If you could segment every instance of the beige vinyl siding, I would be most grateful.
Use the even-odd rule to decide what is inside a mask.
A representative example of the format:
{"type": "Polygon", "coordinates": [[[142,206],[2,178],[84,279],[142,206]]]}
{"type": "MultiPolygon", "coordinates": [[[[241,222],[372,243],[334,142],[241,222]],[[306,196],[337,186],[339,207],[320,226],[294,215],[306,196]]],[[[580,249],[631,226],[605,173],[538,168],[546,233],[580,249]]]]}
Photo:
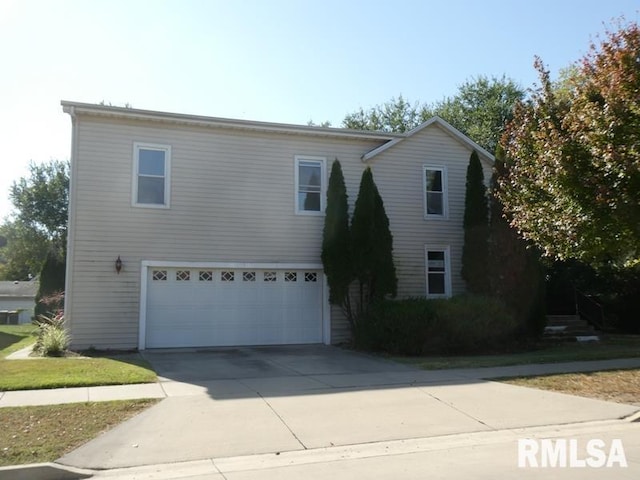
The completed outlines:
{"type": "Polygon", "coordinates": [[[255,133],[247,131],[108,119],[80,115],[78,119],[78,142],[74,168],[75,179],[74,206],[75,221],[70,289],[71,299],[68,311],[74,347],[136,348],[138,339],[141,261],[319,263],[324,216],[295,215],[294,155],[327,157],[327,174],[335,157],[339,158],[349,175],[349,190],[355,193],[363,165],[359,157],[382,142],[369,140],[328,138],[304,135],[255,133]],[[171,204],[169,210],[132,207],[133,158],[134,141],[171,146],[171,204]],[[122,273],[116,274],[113,264],[119,255],[124,263],[122,273]]]}
{"type": "Polygon", "coordinates": [[[471,150],[438,126],[433,124],[378,155],[370,161],[377,186],[383,199],[394,241],[394,258],[399,280],[398,289],[399,297],[426,296],[425,246],[439,247],[450,246],[450,271],[452,294],[459,294],[465,292],[465,286],[460,274],[463,239],[463,225],[466,173],[471,150]],[[446,167],[447,175],[448,215],[447,219],[433,218],[424,219],[423,165],[446,167]]]}
{"type": "MultiPolygon", "coordinates": [[[[78,115],[76,147],[72,168],[74,179],[71,240],[68,318],[75,348],[137,348],[142,260],[167,262],[319,263],[324,216],[295,215],[295,155],[326,158],[327,181],[334,158],[341,160],[352,213],[364,167],[361,157],[385,141],[291,133],[259,132],[233,128],[186,126],[168,122],[118,119],[78,115]],[[133,142],[171,146],[170,209],[132,207],[133,163],[133,142]],[[114,262],[119,255],[124,263],[120,274],[115,273],[114,262]]],[[[424,245],[450,246],[452,290],[455,295],[465,290],[460,276],[465,182],[470,148],[434,124],[370,159],[374,177],[384,201],[394,239],[394,254],[399,280],[399,297],[426,295],[424,245]],[[424,164],[445,166],[447,170],[449,215],[447,220],[424,220],[422,168],[424,164]]],[[[331,337],[333,344],[349,340],[349,326],[339,309],[331,306],[331,337]]],[[[488,184],[490,169],[484,171],[488,184]]]]}

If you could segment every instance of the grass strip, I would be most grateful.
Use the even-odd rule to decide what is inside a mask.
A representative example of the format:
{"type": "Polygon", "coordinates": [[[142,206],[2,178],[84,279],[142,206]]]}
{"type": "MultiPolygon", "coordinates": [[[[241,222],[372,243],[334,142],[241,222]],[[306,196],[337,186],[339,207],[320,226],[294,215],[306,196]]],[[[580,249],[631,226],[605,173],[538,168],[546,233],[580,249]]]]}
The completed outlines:
{"type": "Polygon", "coordinates": [[[36,334],[37,326],[30,324],[29,324],[11,326],[5,325],[0,325],[0,359],[4,358],[12,353],[28,346],[36,342],[36,334]]]}
{"type": "Polygon", "coordinates": [[[640,369],[631,369],[629,370],[617,370],[583,373],[575,373],[559,374],[531,377],[519,377],[500,381],[504,383],[558,392],[621,403],[640,405],[640,369]]]}
{"type": "Polygon", "coordinates": [[[30,463],[51,462],[78,447],[107,430],[144,410],[158,401],[147,399],[145,400],[134,400],[30,407],[0,408],[0,466],[16,465],[30,463]]]}
{"type": "Polygon", "coordinates": [[[157,377],[150,365],[137,354],[115,356],[111,358],[43,358],[23,360],[0,360],[0,391],[39,389],[109,385],[148,383],[156,381],[157,377]]]}
{"type": "Polygon", "coordinates": [[[539,363],[554,363],[640,357],[640,336],[614,336],[598,342],[553,344],[542,344],[537,348],[529,351],[489,355],[443,356],[433,356],[415,357],[393,356],[393,360],[427,370],[433,370],[459,368],[495,367],[539,363]]]}

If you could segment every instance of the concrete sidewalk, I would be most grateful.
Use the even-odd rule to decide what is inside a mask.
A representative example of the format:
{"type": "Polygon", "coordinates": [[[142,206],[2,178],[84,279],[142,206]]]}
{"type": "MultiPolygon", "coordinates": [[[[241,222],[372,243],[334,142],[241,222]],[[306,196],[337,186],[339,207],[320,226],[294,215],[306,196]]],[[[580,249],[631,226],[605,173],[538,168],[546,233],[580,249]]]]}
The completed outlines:
{"type": "Polygon", "coordinates": [[[396,478],[421,480],[425,478],[445,479],[467,478],[493,480],[497,478],[546,479],[574,480],[636,479],[640,473],[640,426],[636,423],[617,420],[532,428],[463,434],[351,445],[267,454],[220,458],[209,458],[186,462],[158,464],[106,470],[97,470],[66,467],[56,464],[42,464],[19,467],[0,468],[0,480],[73,480],[83,478],[99,480],[254,480],[319,479],[350,480],[356,478],[387,479],[396,478]],[[518,443],[519,439],[573,439],[579,443],[579,459],[585,458],[585,446],[591,439],[600,439],[609,447],[614,440],[622,442],[627,467],[615,463],[611,467],[591,468],[550,467],[536,468],[528,464],[518,466],[518,443]]]}
{"type": "MultiPolygon", "coordinates": [[[[278,390],[282,392],[293,387],[300,388],[305,381],[280,376],[280,381],[275,382],[259,378],[247,379],[242,383],[231,381],[194,382],[177,382],[162,378],[159,383],[88,387],[12,391],[0,392],[0,408],[9,407],[46,405],[149,398],[160,398],[201,394],[217,388],[224,395],[239,394],[255,387],[268,387],[268,393],[273,393],[278,390]]],[[[608,360],[520,365],[513,366],[422,371],[416,369],[414,373],[389,372],[385,375],[373,374],[325,376],[322,383],[318,384],[318,388],[323,388],[328,385],[337,388],[410,384],[414,382],[430,383],[467,381],[522,376],[529,376],[573,372],[585,372],[618,369],[640,368],[640,357],[608,360]]]]}
{"type": "Polygon", "coordinates": [[[350,480],[355,478],[388,479],[396,478],[421,480],[426,478],[447,479],[469,478],[493,480],[499,478],[582,480],[601,480],[605,478],[636,479],[640,472],[640,437],[638,424],[618,421],[606,421],[547,427],[476,433],[352,445],[272,454],[210,459],[181,463],[175,463],[91,472],[96,480],[170,480],[185,479],[254,480],[319,479],[350,480]],[[534,468],[530,466],[518,467],[518,440],[524,438],[576,439],[582,448],[593,438],[601,439],[609,446],[614,438],[622,441],[627,467],[615,465],[609,468],[534,468]]]}
{"type": "MultiPolygon", "coordinates": [[[[179,382],[166,379],[161,383],[168,398],[101,436],[59,459],[60,463],[78,468],[109,469],[151,465],[161,462],[186,462],[207,459],[302,451],[362,444],[491,432],[574,423],[617,420],[634,415],[640,407],[602,401],[488,381],[482,378],[551,371],[594,370],[640,366],[640,359],[563,365],[505,367],[501,368],[424,371],[387,363],[379,373],[354,369],[352,373],[337,373],[335,368],[320,369],[317,362],[313,363],[313,373],[301,375],[226,378],[193,382],[179,382]]],[[[352,360],[361,367],[366,359],[354,355],[352,360]]],[[[371,358],[371,366],[380,368],[379,359],[371,358]]],[[[282,364],[275,374],[283,374],[282,364]]],[[[256,362],[249,363],[255,369],[256,362]]]]}
{"type": "MultiPolygon", "coordinates": [[[[199,373],[185,379],[190,370],[165,367],[158,383],[137,385],[11,392],[0,393],[0,407],[141,398],[167,398],[158,404],[59,459],[57,464],[74,468],[74,474],[83,473],[100,478],[176,479],[181,478],[391,478],[421,478],[425,476],[495,478],[505,468],[516,476],[535,478],[546,469],[521,471],[514,466],[518,438],[576,436],[604,438],[611,431],[630,445],[635,478],[640,467],[640,427],[635,421],[639,407],[526,388],[485,380],[491,378],[575,371],[591,371],[640,367],[640,358],[559,364],[525,365],[507,367],[424,371],[360,354],[329,349],[311,349],[305,354],[275,352],[269,359],[274,368],[263,365],[259,351],[254,358],[240,351],[241,360],[231,365],[238,370],[202,375],[202,357],[185,355],[199,373]],[[473,476],[481,466],[486,467],[487,476],[473,476]]],[[[48,467],[24,467],[13,470],[0,469],[0,478],[62,478],[47,476],[48,467]]],[[[571,473],[559,478],[580,478],[571,473]]],[[[219,366],[220,358],[209,360],[219,366]]],[[[615,471],[616,478],[626,478],[615,471]]]]}

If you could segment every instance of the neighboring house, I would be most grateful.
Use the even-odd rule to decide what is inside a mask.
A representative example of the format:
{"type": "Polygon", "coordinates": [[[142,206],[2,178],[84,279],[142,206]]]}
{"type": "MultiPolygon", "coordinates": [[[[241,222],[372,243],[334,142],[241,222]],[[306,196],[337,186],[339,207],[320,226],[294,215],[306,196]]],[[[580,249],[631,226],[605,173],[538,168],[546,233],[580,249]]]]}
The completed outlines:
{"type": "Polygon", "coordinates": [[[21,324],[31,322],[34,315],[35,299],[38,288],[38,283],[36,279],[28,281],[0,281],[0,324],[21,324]]]}
{"type": "Polygon", "coordinates": [[[75,348],[144,348],[317,343],[338,343],[349,339],[349,327],[339,309],[328,305],[328,292],[320,258],[327,182],[332,162],[337,158],[342,165],[352,210],[363,168],[371,166],[389,218],[393,238],[399,297],[416,296],[438,297],[461,293],[466,289],[460,275],[466,171],[472,150],[478,151],[488,180],[494,157],[437,116],[404,135],[204,117],[62,101],[63,108],[72,118],[70,210],[65,313],[75,348]]]}

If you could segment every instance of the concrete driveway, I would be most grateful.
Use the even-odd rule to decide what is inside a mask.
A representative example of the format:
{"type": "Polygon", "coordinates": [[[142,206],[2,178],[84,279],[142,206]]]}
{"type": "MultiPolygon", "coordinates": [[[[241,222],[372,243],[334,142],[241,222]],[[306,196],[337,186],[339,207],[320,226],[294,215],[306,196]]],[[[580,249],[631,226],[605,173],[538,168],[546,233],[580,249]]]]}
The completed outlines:
{"type": "Polygon", "coordinates": [[[636,407],[535,390],[482,380],[476,370],[422,371],[378,358],[327,346],[290,346],[284,347],[235,348],[196,351],[149,351],[144,354],[157,371],[167,398],[155,406],[60,459],[60,463],[82,468],[103,469],[294,451],[377,442],[425,438],[472,432],[512,431],[515,441],[521,428],[623,418],[635,412],[636,407]]]}

